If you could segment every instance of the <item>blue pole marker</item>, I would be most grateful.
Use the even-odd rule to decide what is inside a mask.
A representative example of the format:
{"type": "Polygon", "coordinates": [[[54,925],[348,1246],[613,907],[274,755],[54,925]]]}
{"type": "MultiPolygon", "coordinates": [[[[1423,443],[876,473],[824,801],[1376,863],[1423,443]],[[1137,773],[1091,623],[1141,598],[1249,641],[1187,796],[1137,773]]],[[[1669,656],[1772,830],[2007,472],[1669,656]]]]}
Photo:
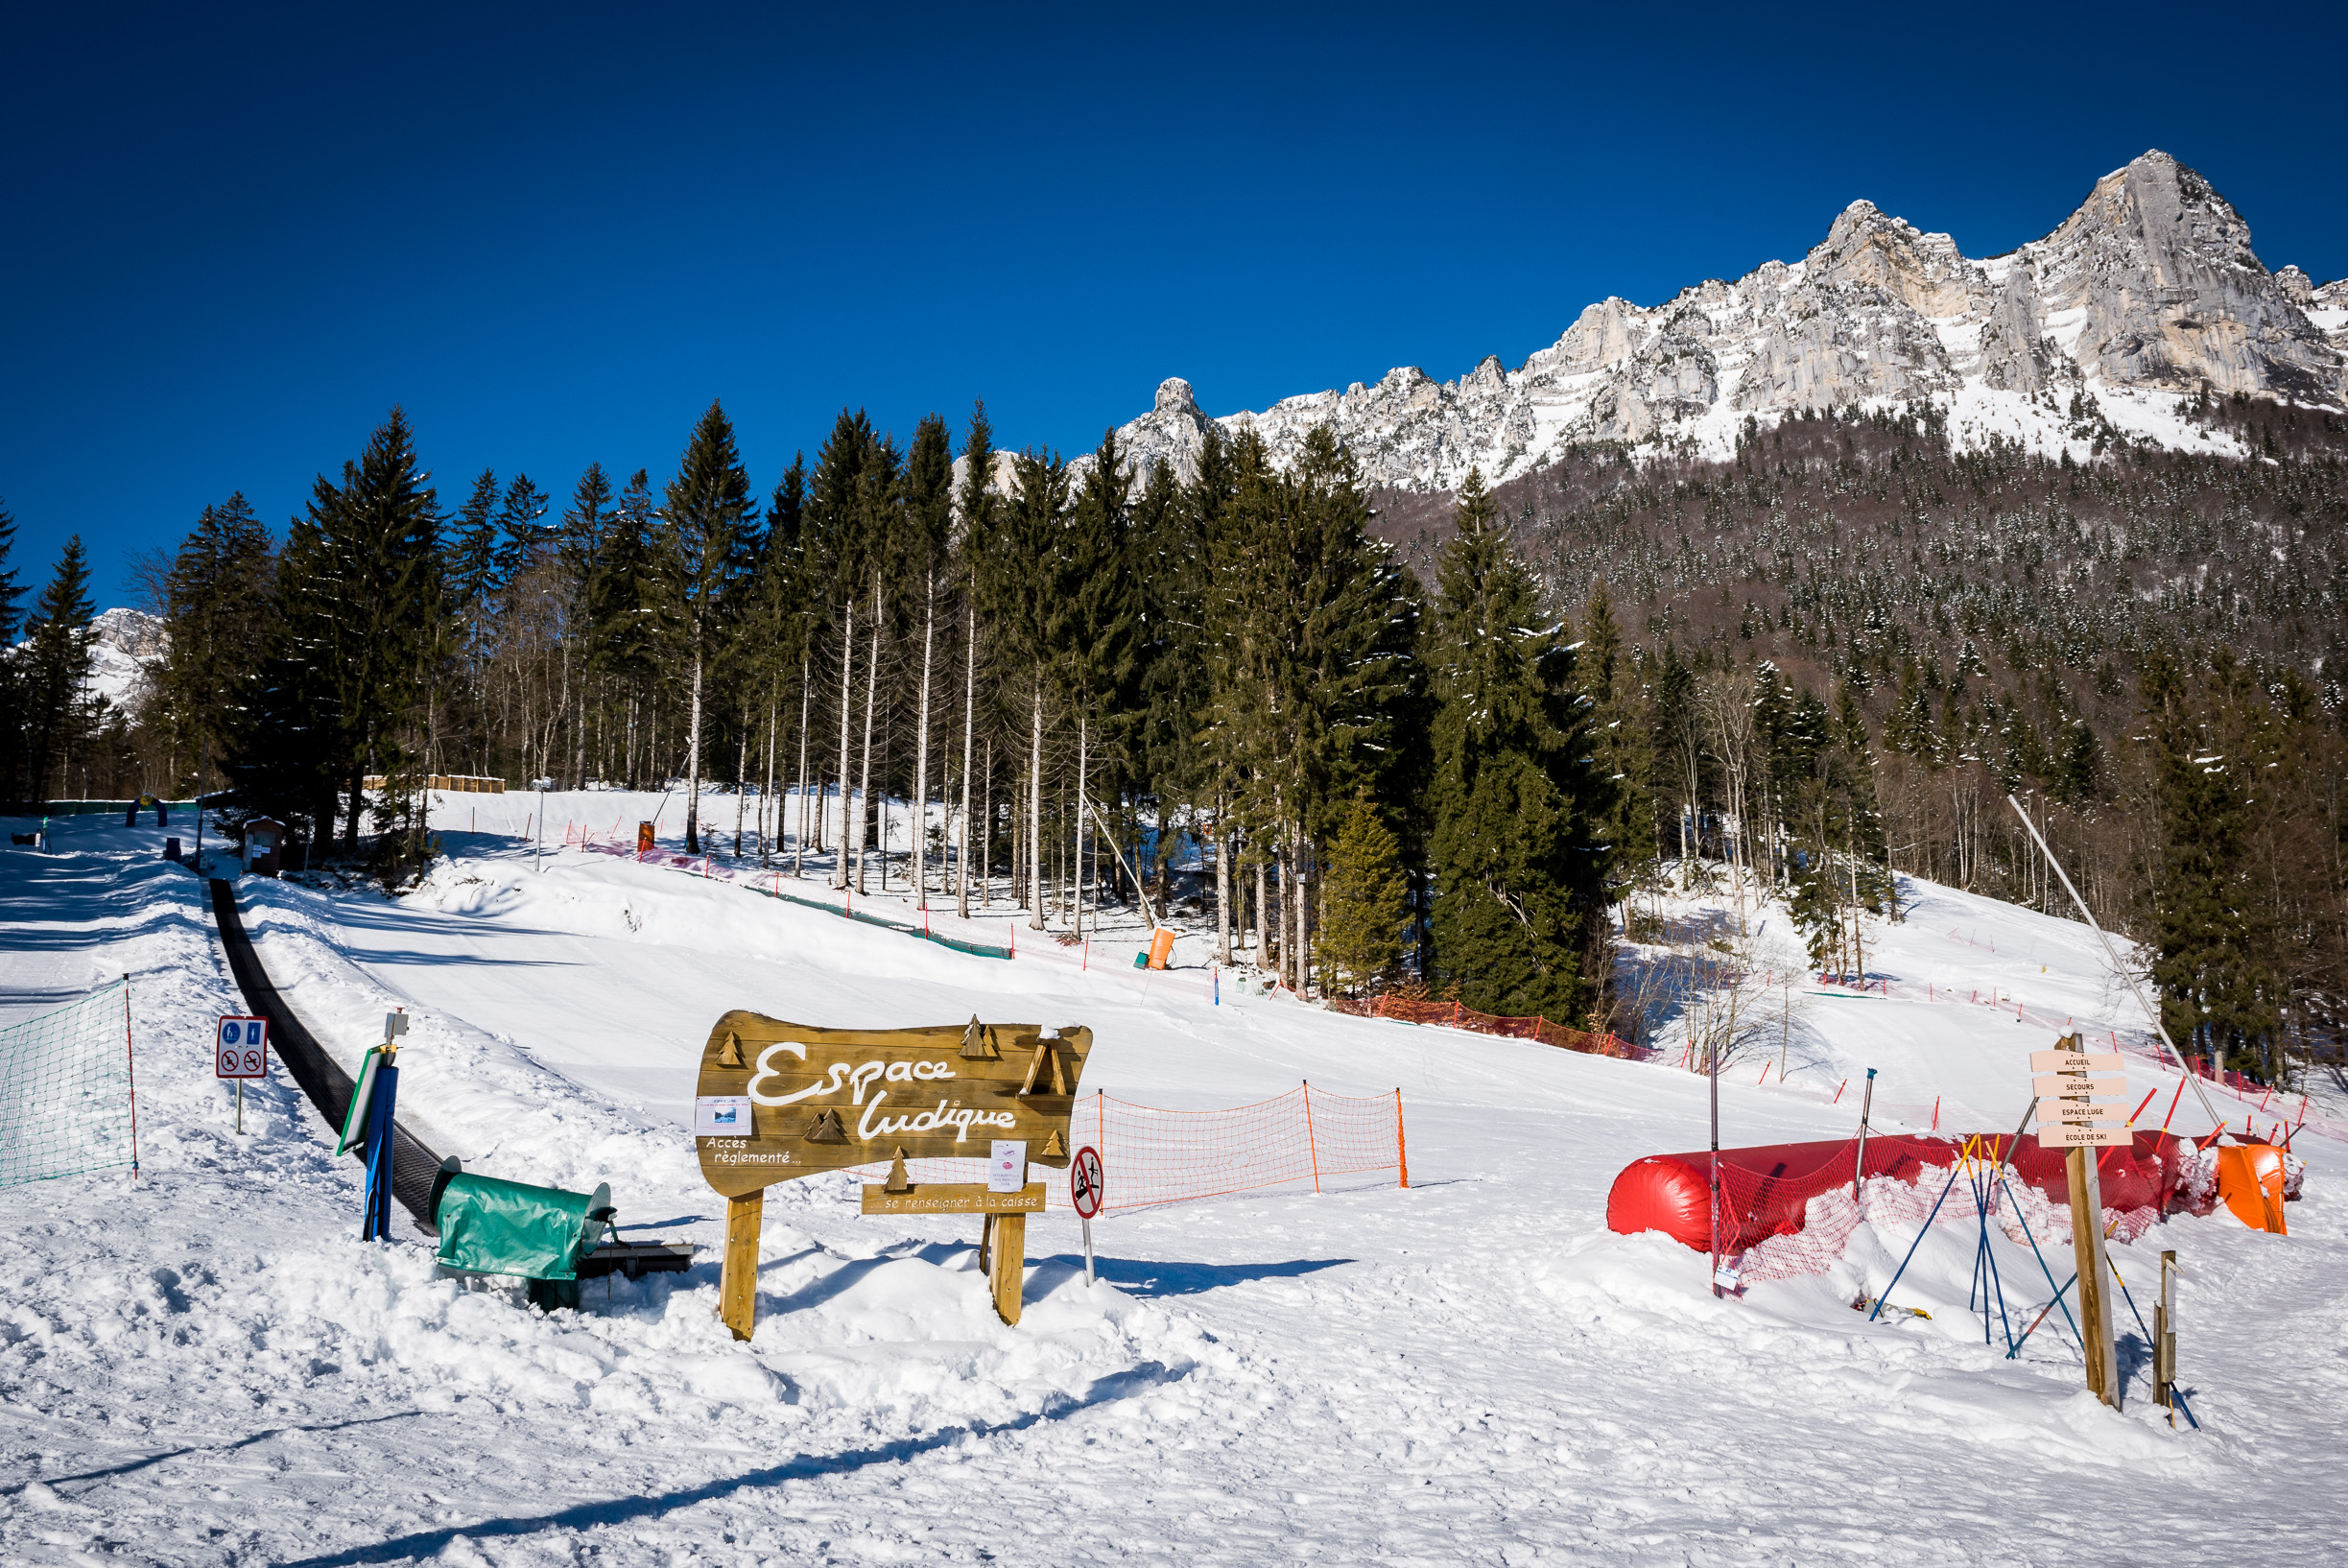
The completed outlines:
{"type": "Polygon", "coordinates": [[[389,1064],[377,1068],[374,1089],[368,1110],[366,1156],[366,1182],[362,1240],[391,1240],[391,1215],[393,1116],[398,1069],[389,1064]]]}

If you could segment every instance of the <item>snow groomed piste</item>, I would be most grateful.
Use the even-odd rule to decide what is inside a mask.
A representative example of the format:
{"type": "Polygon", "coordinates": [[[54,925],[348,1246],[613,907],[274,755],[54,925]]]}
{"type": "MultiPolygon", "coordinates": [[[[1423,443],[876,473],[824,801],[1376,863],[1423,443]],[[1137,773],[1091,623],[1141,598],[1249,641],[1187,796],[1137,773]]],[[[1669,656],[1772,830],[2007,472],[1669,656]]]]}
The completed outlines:
{"type": "MultiPolygon", "coordinates": [[[[2324,1561],[2329,1410],[2347,1392],[2326,1345],[2347,1254],[2332,1213],[2340,1157],[2320,1081],[2311,1110],[2210,1091],[2241,1135],[2285,1114],[2306,1178],[2286,1237],[2187,1203],[2110,1241],[2125,1408],[2110,1412],[2081,1391],[2062,1205],[2026,1180],[1976,1201],[1998,1146],[1948,1164],[1929,1127],[2012,1129],[2051,1017],[2129,1036],[2076,926],[1913,883],[1909,924],[1870,932],[1870,976],[1893,994],[1794,1009],[1722,1068],[1724,1148],[1848,1147],[1859,1116],[1841,1082],[1880,1070],[1865,1180],[1809,1198],[1802,1228],[1747,1245],[1733,1300],[1712,1298],[1704,1253],[1665,1235],[1606,1228],[1612,1177],[1648,1152],[1702,1146],[1706,1090],[1666,1030],[1644,1063],[1396,1019],[1347,1018],[1229,984],[1218,1008],[1193,934],[1162,973],[1050,951],[986,960],[678,871],[552,847],[534,870],[517,812],[505,833],[450,834],[449,858],[408,896],[240,879],[241,919],[273,987],[345,1074],[404,1007],[399,1120],[483,1177],[586,1195],[610,1182],[628,1238],[665,1235],[699,1248],[688,1273],[596,1284],[577,1311],[533,1312],[520,1283],[444,1274],[403,1210],[391,1247],[356,1242],[359,1173],[289,1082],[250,1084],[244,1138],[209,1061],[213,1019],[247,1010],[211,934],[208,890],[119,818],[60,823],[52,853],[0,861],[0,992],[80,996],[130,973],[143,1165],[0,1189],[0,1381],[11,1414],[0,1556],[34,1562],[92,1551],[182,1562],[678,1556],[974,1558],[1012,1517],[1070,1562],[1172,1555],[1252,1563],[1313,1547],[1355,1560],[2020,1560],[2141,1538],[2186,1556],[2233,1550],[2253,1494],[2270,1559],[2324,1561]],[[724,1225],[693,1155],[693,1068],[723,1001],[830,1030],[1009,1018],[1080,1020],[1095,1033],[1067,1137],[1108,1146],[1094,1287],[1060,1185],[1031,1214],[1018,1327],[997,1321],[971,1219],[858,1212],[888,1161],[768,1188],[750,1342],[735,1344],[719,1315],[724,1225]],[[2177,1379],[2202,1432],[2169,1433],[2132,1303],[2155,1330],[2170,1249],[2177,1379]],[[1150,1139],[1198,1152],[1178,1186],[1221,1197],[1127,1208],[1150,1139]],[[2026,998],[2031,1020],[1961,1000],[1975,987],[2026,998]],[[1771,1257],[1817,1247],[1823,1271],[1772,1272],[1771,1257]],[[1874,1174],[1898,1139],[1915,1139],[1916,1170],[1874,1174]],[[1390,1168],[1341,1176],[1340,1138],[1390,1168]],[[1752,1431],[1785,1461],[1752,1473],[1752,1431]]],[[[2178,1081],[2128,1052],[2129,1106],[2158,1088],[2141,1128],[2157,1128],[2178,1081]]],[[[913,1160],[909,1187],[965,1170],[913,1160]]]]}

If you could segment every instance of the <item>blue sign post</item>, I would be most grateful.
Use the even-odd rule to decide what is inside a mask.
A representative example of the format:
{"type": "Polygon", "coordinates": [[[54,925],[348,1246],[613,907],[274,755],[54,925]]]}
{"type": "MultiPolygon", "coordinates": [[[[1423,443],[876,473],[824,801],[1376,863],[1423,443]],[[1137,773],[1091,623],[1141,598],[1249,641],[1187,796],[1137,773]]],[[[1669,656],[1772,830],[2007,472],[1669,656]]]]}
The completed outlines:
{"type": "Polygon", "coordinates": [[[362,1149],[366,1174],[361,1240],[390,1240],[393,1169],[394,1111],[398,1070],[395,1064],[397,1036],[406,1033],[408,1020],[403,1011],[387,1014],[385,1044],[370,1049],[363,1059],[336,1152],[343,1153],[358,1144],[362,1149]]]}

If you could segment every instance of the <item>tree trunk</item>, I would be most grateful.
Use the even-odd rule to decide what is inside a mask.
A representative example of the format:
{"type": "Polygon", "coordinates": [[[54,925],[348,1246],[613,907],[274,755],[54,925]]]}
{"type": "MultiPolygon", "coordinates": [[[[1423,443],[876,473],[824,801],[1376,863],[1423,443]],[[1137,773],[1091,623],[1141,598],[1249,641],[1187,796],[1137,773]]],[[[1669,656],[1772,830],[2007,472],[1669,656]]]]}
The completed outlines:
{"type": "Polygon", "coordinates": [[[1229,867],[1230,830],[1221,798],[1217,800],[1215,835],[1217,919],[1218,933],[1217,961],[1220,966],[1228,967],[1231,962],[1231,943],[1232,926],[1230,901],[1232,887],[1229,867]]]}
{"type": "Polygon", "coordinates": [[[850,778],[850,730],[852,719],[853,622],[854,603],[852,594],[843,603],[843,626],[839,778],[841,793],[839,831],[835,842],[835,867],[831,882],[834,890],[844,891],[848,886],[849,871],[846,847],[849,842],[849,821],[848,782],[850,778]]]}
{"type": "Polygon", "coordinates": [[[985,778],[982,789],[984,816],[982,831],[980,878],[982,909],[990,902],[991,885],[991,834],[994,819],[991,800],[992,771],[991,766],[991,737],[985,746],[985,778]]]}
{"type": "Polygon", "coordinates": [[[1293,971],[1294,976],[1293,987],[1299,999],[1306,998],[1309,988],[1309,905],[1306,847],[1300,830],[1295,837],[1291,884],[1292,901],[1294,905],[1293,971]]]}
{"type": "Polygon", "coordinates": [[[700,735],[704,660],[702,651],[697,646],[694,657],[689,725],[687,769],[688,796],[685,850],[688,855],[699,853],[698,818],[700,756],[700,735]]]}
{"type": "Polygon", "coordinates": [[[794,879],[803,876],[808,824],[812,814],[808,792],[808,755],[812,695],[812,651],[802,660],[802,718],[799,729],[799,751],[797,771],[798,820],[794,845],[794,879]]]}
{"type": "Polygon", "coordinates": [[[934,569],[925,576],[925,609],[920,700],[918,704],[914,802],[913,855],[917,909],[928,909],[927,848],[926,829],[929,739],[933,652],[935,622],[936,576],[934,569]]]}
{"type": "Polygon", "coordinates": [[[1041,778],[1044,698],[1042,673],[1037,671],[1032,694],[1027,836],[1031,898],[1030,929],[1040,931],[1046,928],[1044,906],[1044,864],[1041,836],[1041,778]]]}
{"type": "Polygon", "coordinates": [[[880,652],[882,637],[880,580],[876,572],[873,582],[874,609],[872,630],[867,639],[869,653],[864,725],[862,770],[856,817],[855,870],[857,892],[866,892],[866,817],[870,805],[872,746],[880,652]]]}
{"type": "Polygon", "coordinates": [[[1266,911],[1267,903],[1267,858],[1258,857],[1255,867],[1252,917],[1254,956],[1254,962],[1261,969],[1268,962],[1268,954],[1266,911]]]}
{"type": "Polygon", "coordinates": [[[975,689],[975,608],[968,615],[965,659],[965,706],[963,730],[961,830],[958,853],[958,916],[967,919],[968,915],[969,868],[972,746],[975,689]]]}
{"type": "Polygon", "coordinates": [[[749,729],[747,708],[742,715],[742,726],[738,735],[738,745],[736,777],[737,811],[733,833],[732,858],[738,861],[742,858],[743,828],[747,810],[747,744],[749,729]]]}
{"type": "Polygon", "coordinates": [[[1079,751],[1075,808],[1071,898],[1074,929],[1080,938],[1084,929],[1084,891],[1085,870],[1083,858],[1086,840],[1085,828],[1088,780],[1088,748],[1089,729],[1088,715],[1079,701],[1079,751]]]}
{"type": "Polygon", "coordinates": [[[766,773],[758,820],[759,857],[762,869],[770,866],[770,850],[772,840],[780,835],[782,824],[781,808],[774,798],[775,772],[779,724],[779,676],[771,676],[771,680],[769,728],[766,773]],[[774,828],[771,835],[767,825],[770,809],[774,812],[774,828]]]}

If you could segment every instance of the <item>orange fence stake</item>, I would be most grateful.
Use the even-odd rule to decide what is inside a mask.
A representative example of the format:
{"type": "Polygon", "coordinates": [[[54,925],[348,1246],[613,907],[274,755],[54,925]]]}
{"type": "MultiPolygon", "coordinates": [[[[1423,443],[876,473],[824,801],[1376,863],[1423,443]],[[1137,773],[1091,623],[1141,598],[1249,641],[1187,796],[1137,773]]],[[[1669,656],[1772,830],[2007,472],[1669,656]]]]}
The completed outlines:
{"type": "Polygon", "coordinates": [[[1308,1148],[1313,1169],[1314,1189],[1316,1195],[1320,1192],[1316,1140],[1313,1125],[1309,1081],[1300,1081],[1304,1091],[1304,1111],[1308,1135],[1308,1148]]]}
{"type": "Polygon", "coordinates": [[[1407,1146],[1405,1140],[1401,1092],[1398,1086],[1395,1092],[1396,1144],[1399,1172],[1399,1186],[1405,1189],[1409,1187],[1407,1157],[1407,1146]]]}

